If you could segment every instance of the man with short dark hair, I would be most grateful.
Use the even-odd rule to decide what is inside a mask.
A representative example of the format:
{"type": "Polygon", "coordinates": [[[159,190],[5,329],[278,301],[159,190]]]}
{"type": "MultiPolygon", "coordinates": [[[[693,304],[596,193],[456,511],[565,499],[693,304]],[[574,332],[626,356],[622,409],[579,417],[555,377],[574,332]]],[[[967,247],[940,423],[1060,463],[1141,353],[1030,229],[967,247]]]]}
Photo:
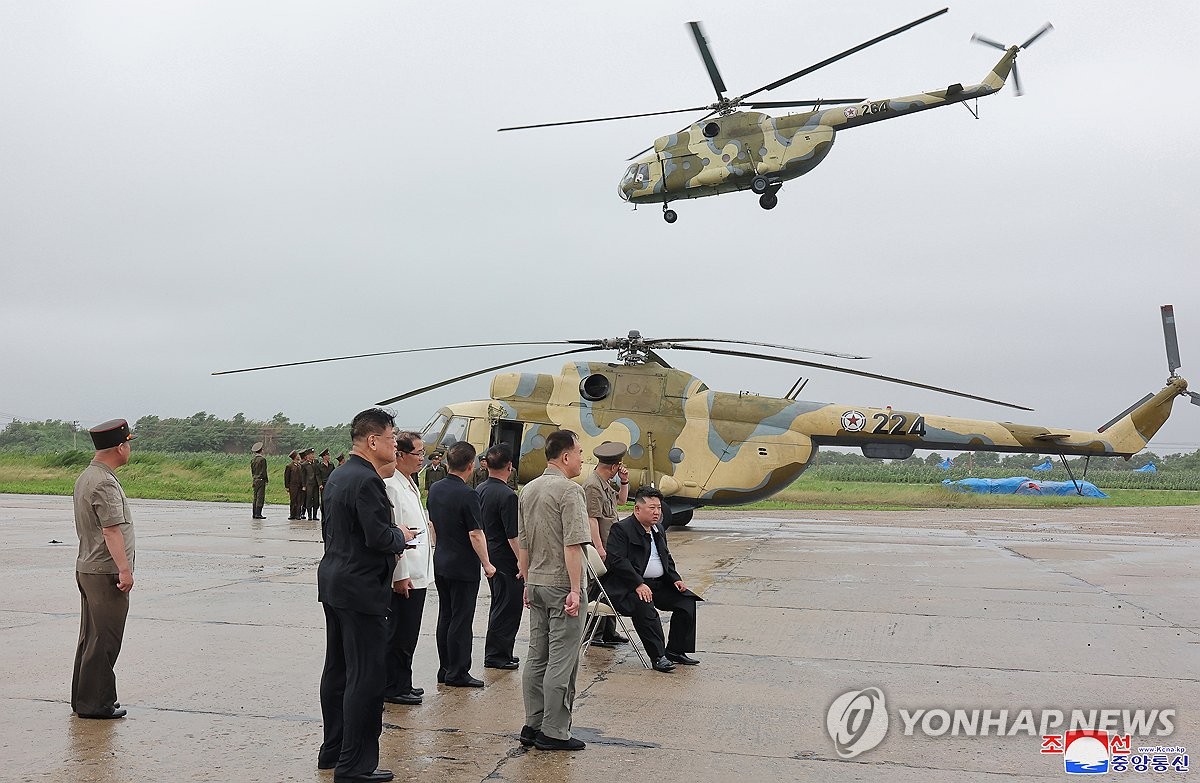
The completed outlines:
{"type": "Polygon", "coordinates": [[[318,597],[325,611],[327,644],[325,664],[320,682],[324,737],[318,758],[319,769],[335,769],[334,783],[373,783],[392,780],[392,772],[377,769],[386,673],[387,616],[392,589],[391,578],[397,556],[405,550],[404,534],[393,524],[392,507],[379,471],[397,460],[393,417],[382,409],[374,408],[359,413],[351,422],[352,454],[346,463],[332,473],[326,488],[326,516],[321,524],[325,551],[317,571],[318,597]]]}
{"type": "Polygon", "coordinates": [[[688,589],[677,571],[660,523],[664,498],[660,490],[645,485],[636,492],[633,514],[612,527],[607,543],[607,573],[601,579],[618,612],[630,617],[656,671],[671,672],[676,664],[695,665],[700,663],[686,654],[695,650],[696,622],[696,604],[701,598],[688,589]],[[672,612],[669,638],[665,638],[657,609],[672,612]]]}
{"type": "Polygon", "coordinates": [[[475,489],[480,499],[482,523],[490,559],[497,572],[489,582],[491,599],[484,653],[484,668],[518,669],[519,660],[514,654],[514,645],[523,607],[522,586],[518,573],[517,515],[518,499],[508,480],[513,471],[511,447],[506,444],[496,444],[485,453],[489,477],[475,489]]]}
{"type": "Polygon", "coordinates": [[[525,583],[525,602],[530,615],[530,637],[522,684],[526,718],[520,733],[520,743],[543,750],[580,750],[586,744],[571,736],[572,710],[585,617],[580,611],[582,586],[584,582],[584,547],[590,540],[583,489],[572,480],[582,471],[582,448],[574,431],[558,430],[547,436],[545,450],[547,467],[543,475],[528,483],[518,499],[519,572],[525,583]]]}
{"type": "Polygon", "coordinates": [[[76,564],[76,579],[81,598],[81,620],[72,681],[72,710],[81,718],[108,719],[122,718],[128,713],[117,701],[114,667],[121,649],[129,605],[129,595],[134,583],[135,540],[132,519],[125,494],[114,471],[129,462],[133,436],[125,419],[115,419],[89,429],[95,450],[94,458],[76,480],[73,491],[74,515],[79,542],[76,564]]]}
{"type": "Polygon", "coordinates": [[[439,659],[438,682],[455,687],[484,687],[484,681],[471,676],[472,626],[479,588],[480,566],[490,580],[496,572],[489,558],[486,539],[481,528],[479,497],[467,483],[476,463],[476,448],[466,440],[451,445],[446,456],[450,473],[429,490],[426,505],[435,533],[434,580],[439,600],[439,609],[436,636],[439,659]]]}

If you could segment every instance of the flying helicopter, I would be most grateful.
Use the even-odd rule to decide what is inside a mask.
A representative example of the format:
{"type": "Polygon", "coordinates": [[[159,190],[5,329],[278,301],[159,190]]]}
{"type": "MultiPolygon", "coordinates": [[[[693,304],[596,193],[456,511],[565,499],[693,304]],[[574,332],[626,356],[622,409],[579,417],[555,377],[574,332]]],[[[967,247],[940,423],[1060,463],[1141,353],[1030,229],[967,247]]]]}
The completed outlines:
{"type": "Polygon", "coordinates": [[[619,197],[632,204],[661,203],[666,223],[674,223],[679,215],[668,206],[671,201],[749,190],[759,195],[759,205],[767,211],[776,207],[782,183],[810,172],[828,156],[838,131],[983,97],[999,91],[1011,72],[1016,95],[1022,94],[1015,58],[1053,27],[1047,23],[1020,45],[1006,46],[977,34],[972,40],[1004,51],[1004,55],[978,85],[951,84],[944,88],[890,99],[836,98],[776,101],[750,100],[754,96],[777,88],[948,12],[946,7],[737,97],[729,95],[699,22],[688,23],[718,99],[712,104],[680,109],[499,128],[499,132],[600,122],[687,112],[707,112],[698,120],[672,134],[658,138],[652,146],[633,155],[618,188],[619,197]],[[810,111],[777,117],[743,109],[787,108],[810,106],[810,111]]]}
{"type": "Polygon", "coordinates": [[[1132,456],[1142,449],[1165,422],[1178,395],[1200,406],[1200,394],[1188,391],[1186,381],[1176,373],[1181,365],[1172,306],[1161,308],[1170,376],[1161,390],[1142,398],[1094,432],[1007,422],[955,418],[926,411],[799,400],[800,382],[781,397],[714,391],[698,378],[667,363],[661,351],[691,351],[818,368],[901,384],[1028,411],[1026,407],[964,392],[792,356],[743,350],[740,345],[855,360],[865,357],[769,343],[707,338],[644,338],[637,330],[618,338],[479,344],[398,350],[264,366],[212,373],[219,375],[376,356],[471,348],[523,345],[570,345],[567,350],[496,364],[400,394],[377,403],[388,405],[459,381],[533,361],[599,351],[616,351],[616,362],[569,360],[559,374],[502,372],[493,376],[488,399],[444,405],[424,428],[422,437],[429,452],[466,440],[480,451],[502,442],[511,447],[519,484],[530,482],[545,470],[545,436],[558,429],[570,429],[580,437],[587,460],[600,443],[616,440],[628,446],[627,464],[633,489],[652,484],[666,495],[672,524],[685,526],[698,506],[738,506],[768,497],[793,483],[815,459],[821,446],[858,447],[869,458],[906,459],[917,450],[966,450],[1048,454],[1080,456],[1132,456]]]}

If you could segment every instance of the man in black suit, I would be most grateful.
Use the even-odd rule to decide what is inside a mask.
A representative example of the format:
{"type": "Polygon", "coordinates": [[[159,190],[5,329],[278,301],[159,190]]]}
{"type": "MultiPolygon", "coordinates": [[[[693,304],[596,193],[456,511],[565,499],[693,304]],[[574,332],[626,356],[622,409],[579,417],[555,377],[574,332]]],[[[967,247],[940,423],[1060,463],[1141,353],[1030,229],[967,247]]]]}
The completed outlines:
{"type": "Polygon", "coordinates": [[[695,650],[696,622],[696,604],[701,599],[687,588],[677,571],[659,521],[662,514],[663,494],[653,487],[643,487],[636,492],[634,514],[612,526],[607,543],[607,572],[602,581],[619,613],[629,615],[655,670],[662,672],[674,671],[675,664],[694,665],[700,663],[686,654],[695,650]],[[672,612],[669,638],[665,638],[657,608],[672,612]]]}
{"type": "Polygon", "coordinates": [[[393,780],[393,772],[377,769],[386,673],[386,620],[391,594],[391,577],[398,555],[405,550],[404,534],[395,526],[381,473],[395,467],[396,447],[393,418],[385,410],[375,408],[360,412],[351,422],[352,451],[347,463],[331,474],[326,487],[326,515],[322,521],[324,553],[317,572],[318,596],[326,615],[327,647],[320,694],[325,738],[318,756],[319,769],[335,768],[334,783],[374,783],[393,780]]]}
{"type": "Polygon", "coordinates": [[[467,482],[475,468],[476,450],[469,442],[460,441],[449,448],[446,455],[449,474],[429,489],[426,504],[435,532],[434,579],[439,599],[439,612],[436,630],[436,639],[439,658],[438,682],[457,687],[484,687],[484,682],[471,675],[472,627],[479,587],[481,563],[485,574],[490,580],[496,571],[488,555],[486,539],[482,529],[479,497],[467,482]]]}
{"type": "Polygon", "coordinates": [[[485,456],[489,477],[475,489],[480,499],[482,522],[490,559],[497,571],[490,581],[491,600],[484,654],[484,667],[512,670],[518,668],[519,660],[514,654],[514,645],[523,609],[523,586],[518,574],[518,523],[518,497],[507,482],[513,471],[511,446],[499,443],[489,449],[485,456]]]}

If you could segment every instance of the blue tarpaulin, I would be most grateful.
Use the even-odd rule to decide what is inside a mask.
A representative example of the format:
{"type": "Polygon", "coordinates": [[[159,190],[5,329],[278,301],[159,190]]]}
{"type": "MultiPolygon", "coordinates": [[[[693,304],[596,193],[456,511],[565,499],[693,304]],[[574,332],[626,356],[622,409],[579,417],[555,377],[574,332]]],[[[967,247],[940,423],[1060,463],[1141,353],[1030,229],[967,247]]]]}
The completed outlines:
{"type": "Polygon", "coordinates": [[[1157,469],[1154,463],[1148,463],[1148,464],[1138,469],[1133,472],[1148,473],[1158,473],[1157,469]]]}
{"type": "Polygon", "coordinates": [[[1048,457],[1044,462],[1038,465],[1032,467],[1032,470],[1042,472],[1050,471],[1054,467],[1051,461],[1048,457]]]}
{"type": "Polygon", "coordinates": [[[947,457],[940,463],[939,463],[938,467],[944,470],[948,470],[951,469],[952,465],[951,459],[947,457]]]}
{"type": "Polygon", "coordinates": [[[1080,481],[1078,491],[1074,482],[1069,482],[1033,480],[1027,477],[1013,477],[999,479],[971,478],[956,480],[945,479],[942,483],[951,491],[991,494],[1056,495],[1070,495],[1081,494],[1087,497],[1105,498],[1109,497],[1090,482],[1080,481]]]}

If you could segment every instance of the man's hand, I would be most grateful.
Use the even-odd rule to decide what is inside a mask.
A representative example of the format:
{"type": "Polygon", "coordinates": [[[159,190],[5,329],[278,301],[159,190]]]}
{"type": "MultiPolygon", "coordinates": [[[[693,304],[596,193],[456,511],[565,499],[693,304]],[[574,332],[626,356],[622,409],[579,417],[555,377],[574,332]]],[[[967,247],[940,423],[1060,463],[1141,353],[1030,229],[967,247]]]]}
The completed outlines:
{"type": "Polygon", "coordinates": [[[578,590],[573,589],[568,592],[564,605],[564,610],[568,616],[573,617],[578,616],[580,607],[580,599],[578,590]]]}
{"type": "Polygon", "coordinates": [[[607,556],[607,552],[603,546],[597,546],[595,548],[598,555],[602,561],[606,561],[607,556]]]}
{"type": "Polygon", "coordinates": [[[496,569],[490,562],[483,564],[483,571],[486,578],[491,579],[496,573],[496,569]]]}
{"type": "Polygon", "coordinates": [[[117,587],[120,591],[128,593],[132,589],[134,582],[133,573],[129,570],[119,570],[117,587]]]}
{"type": "Polygon", "coordinates": [[[648,603],[653,601],[653,594],[651,588],[647,585],[643,583],[636,588],[636,595],[643,601],[648,603]]]}
{"type": "Polygon", "coordinates": [[[417,536],[417,532],[403,525],[399,525],[399,529],[400,529],[404,537],[406,543],[412,540],[417,536]]]}
{"type": "Polygon", "coordinates": [[[617,470],[617,474],[621,483],[626,484],[629,480],[629,472],[627,467],[622,464],[618,464],[617,470]]]}
{"type": "Polygon", "coordinates": [[[523,590],[523,603],[524,607],[528,609],[530,607],[528,595],[528,585],[526,585],[523,590]]]}
{"type": "Polygon", "coordinates": [[[684,582],[682,580],[674,582],[674,585],[679,592],[686,592],[687,588],[684,582]]]}
{"type": "Polygon", "coordinates": [[[394,592],[406,598],[409,598],[409,591],[411,588],[411,578],[403,578],[393,583],[393,588],[394,592]]]}

